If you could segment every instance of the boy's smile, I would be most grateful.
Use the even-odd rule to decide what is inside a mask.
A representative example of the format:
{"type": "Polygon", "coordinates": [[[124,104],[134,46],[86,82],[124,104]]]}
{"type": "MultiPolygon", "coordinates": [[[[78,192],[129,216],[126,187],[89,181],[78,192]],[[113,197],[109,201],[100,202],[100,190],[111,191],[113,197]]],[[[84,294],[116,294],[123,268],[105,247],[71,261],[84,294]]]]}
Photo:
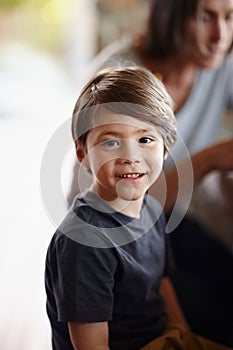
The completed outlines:
{"type": "Polygon", "coordinates": [[[92,191],[96,193],[118,210],[124,206],[134,208],[130,213],[134,216],[138,216],[144,195],[147,190],[157,179],[162,169],[164,158],[164,146],[162,138],[154,125],[145,122],[132,117],[105,112],[104,114],[100,115],[95,119],[94,124],[87,136],[85,150],[83,147],[80,159],[85,166],[90,168],[93,174],[93,182],[92,191]],[[133,212],[135,208],[137,213],[133,212]]]}

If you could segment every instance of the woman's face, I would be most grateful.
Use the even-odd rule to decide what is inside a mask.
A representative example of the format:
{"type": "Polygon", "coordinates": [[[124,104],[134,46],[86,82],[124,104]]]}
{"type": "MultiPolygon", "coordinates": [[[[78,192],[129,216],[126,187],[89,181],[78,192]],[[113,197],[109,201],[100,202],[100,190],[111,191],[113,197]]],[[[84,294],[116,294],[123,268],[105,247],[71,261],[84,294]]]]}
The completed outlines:
{"type": "Polygon", "coordinates": [[[197,66],[205,68],[217,68],[222,62],[232,44],[233,38],[233,0],[204,0],[199,10],[197,19],[194,19],[189,22],[188,21],[185,39],[185,46],[189,53],[192,60],[197,66]]]}

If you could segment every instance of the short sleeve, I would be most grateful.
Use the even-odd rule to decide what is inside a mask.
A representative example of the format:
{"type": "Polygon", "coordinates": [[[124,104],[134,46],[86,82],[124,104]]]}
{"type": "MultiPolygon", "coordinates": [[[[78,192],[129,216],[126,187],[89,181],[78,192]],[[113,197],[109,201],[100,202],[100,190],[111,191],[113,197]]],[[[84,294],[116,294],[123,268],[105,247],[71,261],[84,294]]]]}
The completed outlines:
{"type": "Polygon", "coordinates": [[[64,236],[57,245],[52,258],[53,262],[53,283],[56,303],[58,316],[58,321],[65,322],[98,322],[111,320],[112,315],[113,303],[114,272],[116,267],[116,263],[112,249],[96,248],[88,247],[78,243],[64,236]]]}

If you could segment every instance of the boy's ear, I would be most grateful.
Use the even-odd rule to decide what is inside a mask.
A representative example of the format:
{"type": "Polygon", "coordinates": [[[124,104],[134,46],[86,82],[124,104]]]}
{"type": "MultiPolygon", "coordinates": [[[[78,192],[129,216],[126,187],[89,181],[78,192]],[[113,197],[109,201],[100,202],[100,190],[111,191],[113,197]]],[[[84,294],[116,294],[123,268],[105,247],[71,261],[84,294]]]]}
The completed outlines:
{"type": "Polygon", "coordinates": [[[76,150],[76,154],[78,159],[80,163],[80,164],[84,165],[88,170],[89,167],[89,163],[87,158],[87,154],[86,151],[85,146],[78,141],[77,140],[75,144],[76,150]]]}

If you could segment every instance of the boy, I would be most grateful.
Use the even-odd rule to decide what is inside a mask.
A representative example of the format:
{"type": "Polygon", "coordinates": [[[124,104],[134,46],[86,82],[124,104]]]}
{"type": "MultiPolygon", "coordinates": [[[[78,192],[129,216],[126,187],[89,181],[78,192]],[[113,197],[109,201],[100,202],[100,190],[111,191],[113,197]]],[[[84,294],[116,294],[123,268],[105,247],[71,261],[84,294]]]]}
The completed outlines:
{"type": "MultiPolygon", "coordinates": [[[[89,190],[77,196],[70,211],[52,239],[47,253],[46,270],[47,311],[51,323],[53,348],[57,350],[124,350],[153,349],[164,349],[167,345],[171,349],[202,349],[202,340],[189,332],[168,280],[164,278],[167,268],[166,261],[165,224],[160,205],[147,194],[148,189],[158,178],[162,170],[164,159],[170,147],[174,144],[176,137],[176,124],[172,109],[172,102],[162,84],[146,69],[138,67],[127,67],[119,69],[101,71],[85,86],[78,99],[73,113],[72,130],[78,161],[93,175],[93,183],[89,190]],[[168,325],[167,312],[183,326],[179,330],[178,326],[168,325]],[[187,339],[187,347],[183,347],[183,338],[187,339]]],[[[205,349],[222,349],[224,348],[207,341],[205,349]]]]}

